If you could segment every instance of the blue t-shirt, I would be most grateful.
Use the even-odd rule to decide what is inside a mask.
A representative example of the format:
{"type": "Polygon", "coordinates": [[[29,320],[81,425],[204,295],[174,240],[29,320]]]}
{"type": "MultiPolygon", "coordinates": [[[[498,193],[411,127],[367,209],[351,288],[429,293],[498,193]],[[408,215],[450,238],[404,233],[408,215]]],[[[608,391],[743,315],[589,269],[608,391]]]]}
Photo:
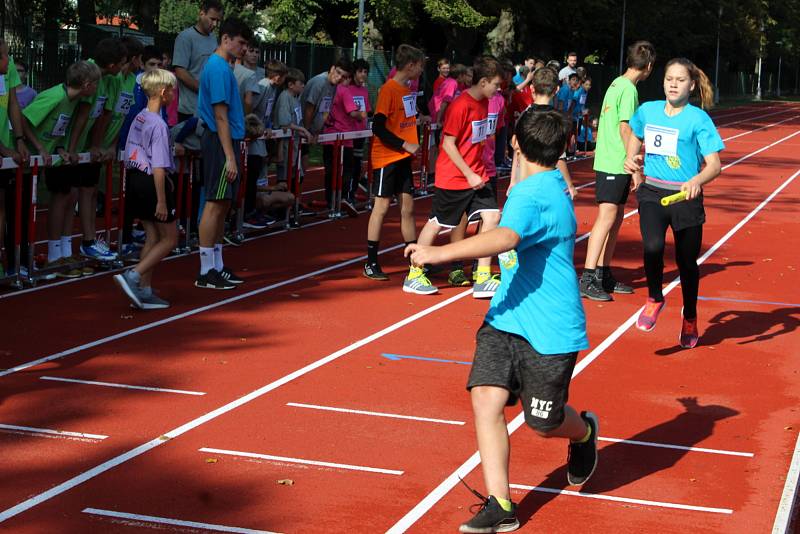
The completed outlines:
{"type": "Polygon", "coordinates": [[[563,84],[560,88],[557,94],[557,98],[558,104],[557,109],[563,112],[567,112],[569,108],[569,104],[572,98],[572,90],[568,84],[563,84]]]}
{"type": "Polygon", "coordinates": [[[584,110],[588,93],[581,85],[572,94],[572,99],[574,103],[573,109],[572,116],[574,120],[579,120],[582,116],[583,110],[584,110]]]}
{"type": "Polygon", "coordinates": [[[679,189],[680,185],[688,181],[698,174],[705,156],[724,149],[724,144],[712,120],[705,111],[688,103],[681,112],[671,117],[664,112],[666,100],[648,102],[641,105],[629,122],[632,132],[645,143],[644,173],[649,184],[669,189],[679,189]]]}
{"type": "Polygon", "coordinates": [[[577,143],[583,143],[587,141],[591,143],[595,141],[594,140],[592,128],[587,128],[583,123],[580,127],[579,132],[577,136],[577,143]],[[588,139],[585,138],[588,133],[588,139]]]}
{"type": "Polygon", "coordinates": [[[243,106],[236,79],[232,68],[227,61],[215,53],[210,56],[201,74],[198,96],[198,116],[212,132],[218,133],[213,106],[222,102],[228,106],[228,118],[230,125],[230,132],[232,140],[242,140],[245,135],[243,106]]]}
{"type": "Polygon", "coordinates": [[[517,73],[512,79],[512,80],[516,86],[520,84],[524,81],[524,77],[519,73],[517,73]]]}
{"type": "Polygon", "coordinates": [[[486,321],[496,329],[524,337],[539,354],[560,354],[574,352],[588,348],[585,317],[578,286],[578,280],[573,262],[573,255],[577,225],[572,202],[565,192],[566,184],[559,170],[552,170],[533,175],[518,183],[512,190],[505,205],[499,226],[511,229],[521,238],[516,249],[499,255],[502,277],[502,283],[491,302],[486,321]]]}

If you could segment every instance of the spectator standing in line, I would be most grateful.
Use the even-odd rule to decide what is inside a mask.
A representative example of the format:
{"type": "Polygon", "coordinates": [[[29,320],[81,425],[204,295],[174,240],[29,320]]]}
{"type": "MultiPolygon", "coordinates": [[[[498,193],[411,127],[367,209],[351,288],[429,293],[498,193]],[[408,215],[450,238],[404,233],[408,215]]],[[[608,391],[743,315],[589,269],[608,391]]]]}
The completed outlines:
{"type": "Polygon", "coordinates": [[[15,66],[20,79],[20,84],[16,89],[16,96],[20,109],[24,109],[36,96],[38,92],[28,85],[27,86],[28,68],[28,64],[22,61],[18,61],[15,66]]]}
{"type": "Polygon", "coordinates": [[[241,95],[244,99],[246,82],[252,77],[255,72],[259,81],[265,77],[265,69],[258,66],[259,50],[259,44],[255,39],[249,43],[241,62],[234,67],[234,75],[239,86],[241,95]]]}
{"type": "Polygon", "coordinates": [[[182,31],[175,40],[174,51],[172,62],[175,74],[179,81],[179,89],[180,99],[178,107],[178,119],[181,123],[196,114],[200,75],[209,58],[217,48],[217,40],[213,33],[223,16],[223,4],[218,0],[203,0],[201,5],[197,23],[193,26],[182,31]]]}
{"type": "Polygon", "coordinates": [[[567,65],[562,68],[559,72],[559,83],[563,85],[568,82],[568,80],[571,74],[577,74],[577,52],[569,52],[567,56],[567,65]]]}

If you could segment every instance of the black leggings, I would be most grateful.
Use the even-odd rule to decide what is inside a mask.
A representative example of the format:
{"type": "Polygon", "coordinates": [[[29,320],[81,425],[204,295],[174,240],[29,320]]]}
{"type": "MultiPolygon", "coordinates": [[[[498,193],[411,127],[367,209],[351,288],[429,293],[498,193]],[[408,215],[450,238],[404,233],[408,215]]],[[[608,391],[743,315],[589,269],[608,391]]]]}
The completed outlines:
{"type": "MultiPolygon", "coordinates": [[[[672,224],[670,216],[665,208],[653,202],[640,203],[639,209],[640,227],[643,241],[645,270],[650,298],[660,302],[664,300],[662,291],[666,229],[672,224]]],[[[697,314],[696,308],[699,285],[699,268],[697,262],[702,242],[702,224],[672,232],[675,242],[675,256],[680,275],[683,300],[684,317],[690,319],[696,318],[697,314]]]]}

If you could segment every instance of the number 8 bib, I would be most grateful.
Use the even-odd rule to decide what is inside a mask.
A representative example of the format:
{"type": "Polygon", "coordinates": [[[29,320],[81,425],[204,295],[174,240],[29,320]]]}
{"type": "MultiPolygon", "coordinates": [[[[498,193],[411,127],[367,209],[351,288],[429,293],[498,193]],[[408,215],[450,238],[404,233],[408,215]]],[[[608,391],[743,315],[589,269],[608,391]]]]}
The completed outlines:
{"type": "Polygon", "coordinates": [[[645,125],[645,150],[647,154],[656,154],[669,157],[673,157],[677,156],[677,149],[679,130],[677,129],[651,125],[645,125]]]}

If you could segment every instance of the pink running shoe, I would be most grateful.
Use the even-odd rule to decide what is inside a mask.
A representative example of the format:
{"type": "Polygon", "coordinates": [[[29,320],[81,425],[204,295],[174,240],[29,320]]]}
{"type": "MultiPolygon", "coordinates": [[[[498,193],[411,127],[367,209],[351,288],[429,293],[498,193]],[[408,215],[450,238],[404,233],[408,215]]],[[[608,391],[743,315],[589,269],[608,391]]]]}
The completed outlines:
{"type": "Polygon", "coordinates": [[[651,298],[648,298],[645,304],[643,311],[639,314],[636,325],[638,329],[648,332],[654,329],[659,315],[665,305],[665,300],[658,302],[651,298]]]}
{"type": "Polygon", "coordinates": [[[699,340],[699,334],[697,324],[697,318],[691,319],[682,318],[682,326],[679,338],[679,343],[682,348],[694,348],[697,344],[699,340]]]}

